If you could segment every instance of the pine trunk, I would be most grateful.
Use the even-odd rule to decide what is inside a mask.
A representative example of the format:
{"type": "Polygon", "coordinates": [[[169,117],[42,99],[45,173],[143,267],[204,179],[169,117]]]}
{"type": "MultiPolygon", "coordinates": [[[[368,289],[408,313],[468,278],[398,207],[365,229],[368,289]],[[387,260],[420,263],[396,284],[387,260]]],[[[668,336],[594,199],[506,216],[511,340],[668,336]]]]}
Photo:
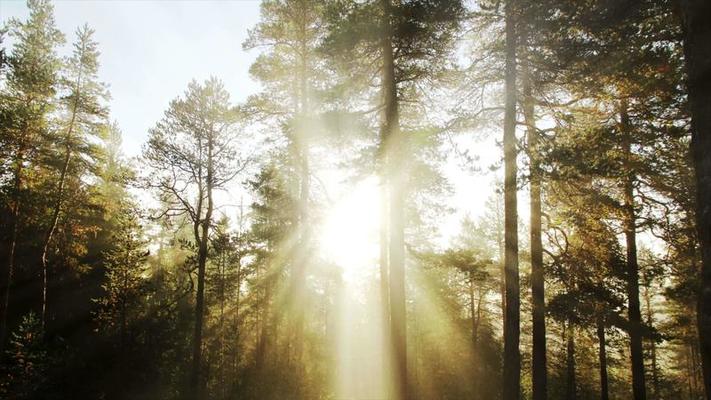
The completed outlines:
{"type": "Polygon", "coordinates": [[[707,399],[711,400],[711,155],[711,45],[711,26],[708,22],[708,17],[711,13],[711,0],[680,0],[684,41],[684,48],[688,80],[688,93],[692,132],[691,151],[696,174],[697,191],[696,196],[696,214],[697,228],[702,257],[702,265],[697,312],[697,322],[705,390],[707,399]]]}
{"type": "Polygon", "coordinates": [[[17,244],[21,203],[20,191],[22,186],[23,172],[23,162],[24,160],[22,148],[18,153],[17,157],[13,182],[13,204],[11,213],[10,232],[10,241],[8,247],[8,255],[5,273],[3,275],[4,280],[2,283],[2,308],[0,311],[0,353],[4,350],[5,343],[7,335],[7,324],[9,309],[10,292],[14,273],[16,248],[17,244]]]}
{"type": "Polygon", "coordinates": [[[637,400],[645,400],[646,396],[643,351],[639,285],[639,278],[636,239],[636,220],[634,196],[634,189],[635,175],[631,165],[632,152],[631,147],[631,133],[626,101],[622,100],[621,104],[620,121],[624,155],[626,159],[626,174],[623,186],[624,206],[624,230],[626,246],[628,313],[631,359],[633,398],[637,400]]]}
{"type": "Polygon", "coordinates": [[[599,373],[600,375],[600,400],[609,400],[609,389],[607,365],[606,345],[604,317],[600,316],[597,319],[596,326],[598,342],[599,373]]]}
{"type": "Polygon", "coordinates": [[[306,271],[310,241],[310,233],[308,221],[310,186],[310,165],[308,132],[306,130],[306,119],[308,115],[307,67],[308,63],[305,39],[302,38],[300,45],[299,88],[297,96],[299,105],[298,113],[298,126],[296,142],[298,147],[299,165],[299,182],[300,186],[299,201],[299,220],[300,244],[292,278],[292,293],[294,297],[292,310],[294,321],[293,334],[295,338],[294,343],[294,354],[299,370],[303,371],[301,365],[303,354],[304,323],[306,294],[306,271]]]}
{"type": "Polygon", "coordinates": [[[574,326],[568,321],[567,338],[566,365],[567,374],[566,375],[566,400],[576,400],[577,396],[577,392],[575,357],[574,326]]]}
{"type": "Polygon", "coordinates": [[[403,138],[400,132],[397,87],[396,83],[391,18],[392,12],[390,0],[382,0],[384,32],[381,45],[383,66],[382,71],[383,119],[383,134],[386,138],[385,143],[386,162],[388,175],[389,215],[389,243],[388,247],[390,318],[390,328],[394,357],[394,399],[408,399],[406,315],[405,285],[404,234],[404,203],[403,138]]]}
{"type": "Polygon", "coordinates": [[[47,309],[48,271],[48,256],[49,246],[56,230],[63,202],[64,193],[69,165],[72,157],[72,149],[71,142],[77,115],[79,103],[82,73],[80,70],[74,89],[76,93],[73,93],[74,99],[70,121],[65,136],[65,153],[57,191],[57,198],[54,205],[49,226],[43,242],[41,257],[42,283],[41,321],[41,325],[43,332],[45,330],[47,309]]]}
{"type": "Polygon", "coordinates": [[[543,251],[541,233],[542,227],[540,159],[538,155],[538,132],[535,125],[534,103],[528,60],[523,65],[523,110],[525,121],[527,127],[528,151],[530,163],[530,230],[531,264],[532,321],[532,390],[533,400],[545,400],[547,396],[547,371],[544,282],[543,259],[543,251]]]}
{"type": "MultiPolygon", "coordinates": [[[[208,137],[207,160],[207,173],[205,181],[205,199],[207,203],[204,219],[193,222],[199,227],[195,229],[198,242],[198,268],[194,331],[193,335],[192,350],[192,364],[190,378],[190,390],[193,399],[199,400],[204,398],[204,385],[206,382],[203,376],[202,369],[202,344],[203,328],[205,309],[205,281],[206,265],[208,253],[209,233],[209,229],[212,222],[213,204],[213,196],[212,192],[213,180],[213,173],[212,156],[213,152],[212,139],[208,137]]],[[[202,207],[197,207],[198,212],[202,207]]]]}
{"type": "Polygon", "coordinates": [[[520,351],[519,347],[520,325],[520,295],[518,263],[517,204],[517,159],[515,127],[516,123],[516,42],[514,0],[508,0],[505,5],[506,43],[505,98],[504,132],[503,143],[504,147],[505,181],[504,193],[505,201],[505,277],[506,301],[504,327],[503,391],[503,400],[518,400],[520,392],[520,351]]]}
{"type": "Polygon", "coordinates": [[[390,311],[389,288],[388,245],[388,227],[387,220],[389,215],[386,172],[384,166],[385,161],[382,156],[385,150],[385,138],[381,138],[380,160],[381,170],[381,202],[380,207],[381,217],[379,233],[379,263],[380,285],[381,315],[381,330],[383,341],[383,347],[381,363],[382,376],[386,377],[386,382],[390,382],[392,372],[391,367],[392,344],[390,330],[390,311]]]}

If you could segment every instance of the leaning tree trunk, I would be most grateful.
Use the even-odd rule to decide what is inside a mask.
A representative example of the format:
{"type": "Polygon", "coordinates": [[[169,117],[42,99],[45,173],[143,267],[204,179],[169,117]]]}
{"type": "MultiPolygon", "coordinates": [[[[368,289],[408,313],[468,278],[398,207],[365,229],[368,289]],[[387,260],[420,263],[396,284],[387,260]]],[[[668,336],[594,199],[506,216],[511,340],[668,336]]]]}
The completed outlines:
{"type": "Polygon", "coordinates": [[[45,235],[42,248],[41,259],[42,281],[41,316],[41,323],[42,331],[44,331],[46,325],[47,303],[48,277],[48,255],[49,247],[57,227],[60,213],[62,207],[68,169],[71,158],[71,152],[68,143],[64,161],[63,168],[60,177],[57,193],[57,198],[53,207],[52,216],[50,221],[50,225],[45,235]]]}
{"type": "Polygon", "coordinates": [[[381,45],[383,64],[382,68],[383,124],[387,165],[389,203],[389,288],[390,310],[390,330],[393,346],[394,360],[394,399],[408,399],[408,393],[405,283],[404,224],[404,190],[403,151],[404,139],[400,130],[397,89],[396,85],[392,31],[390,19],[392,12],[390,0],[381,0],[384,27],[381,45]]]}
{"type": "Polygon", "coordinates": [[[508,0],[505,5],[506,43],[505,90],[505,107],[503,145],[504,143],[505,185],[504,191],[505,201],[505,277],[506,301],[504,325],[503,393],[503,400],[515,400],[519,398],[520,388],[520,351],[519,347],[520,325],[520,296],[518,263],[517,202],[517,169],[516,160],[517,156],[515,131],[516,117],[516,41],[514,0],[508,0]]]}
{"type": "Polygon", "coordinates": [[[543,252],[541,233],[542,227],[540,158],[538,152],[538,132],[535,125],[534,104],[530,71],[528,67],[529,61],[527,59],[523,64],[523,110],[525,121],[527,127],[528,151],[530,163],[530,230],[531,264],[532,321],[532,390],[533,400],[547,400],[547,370],[544,285],[543,252]]]}
{"type": "Polygon", "coordinates": [[[687,83],[692,132],[691,151],[696,174],[697,193],[696,198],[696,214],[697,228],[702,257],[702,265],[697,312],[697,322],[705,390],[707,399],[711,400],[711,45],[711,26],[708,22],[708,17],[711,13],[711,0],[680,0],[685,57],[688,79],[687,83]]]}
{"type": "Polygon", "coordinates": [[[634,196],[634,189],[635,175],[631,165],[631,136],[629,119],[627,107],[627,101],[621,101],[620,124],[626,167],[626,176],[624,176],[623,190],[624,202],[623,208],[624,216],[624,232],[626,241],[627,285],[629,329],[631,358],[633,396],[635,400],[646,400],[645,375],[643,352],[641,317],[639,294],[639,278],[636,239],[636,220],[634,196]]]}
{"type": "Polygon", "coordinates": [[[64,200],[64,194],[69,166],[72,156],[72,147],[71,143],[77,116],[80,94],[79,90],[81,86],[81,69],[76,82],[71,118],[65,136],[65,152],[61,171],[57,189],[57,197],[53,209],[50,224],[44,238],[41,256],[42,284],[41,313],[41,327],[43,332],[46,326],[47,304],[48,276],[48,254],[49,248],[58,224],[59,217],[64,200]]]}

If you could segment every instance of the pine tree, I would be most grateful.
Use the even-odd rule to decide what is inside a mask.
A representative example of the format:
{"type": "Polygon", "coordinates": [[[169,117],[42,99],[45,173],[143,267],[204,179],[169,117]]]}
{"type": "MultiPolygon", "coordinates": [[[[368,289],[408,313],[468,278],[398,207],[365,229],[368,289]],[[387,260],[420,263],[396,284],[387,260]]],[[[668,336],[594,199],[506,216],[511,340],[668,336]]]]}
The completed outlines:
{"type": "MultiPolygon", "coordinates": [[[[387,0],[365,2],[342,2],[333,7],[330,17],[330,31],[324,47],[354,75],[371,83],[367,76],[376,77],[379,93],[375,108],[380,114],[380,120],[377,158],[374,163],[387,192],[383,199],[387,225],[387,243],[381,243],[383,255],[387,253],[387,268],[381,268],[381,280],[388,282],[387,297],[383,302],[389,310],[391,344],[393,349],[393,394],[395,398],[407,398],[412,395],[408,392],[405,274],[405,229],[406,221],[404,210],[407,199],[406,177],[411,167],[409,160],[412,156],[412,145],[401,125],[402,105],[408,94],[417,93],[416,84],[436,75],[448,66],[433,61],[446,58],[464,11],[461,1],[412,1],[394,2],[387,0]],[[353,61],[353,49],[361,57],[353,61]]],[[[381,290],[383,298],[386,290],[381,290]]],[[[386,257],[381,257],[382,264],[386,257]]]]}
{"type": "Polygon", "coordinates": [[[192,398],[202,398],[206,381],[203,372],[203,328],[205,313],[205,278],[210,236],[213,230],[215,205],[213,193],[222,189],[246,167],[246,160],[240,159],[235,147],[237,114],[229,102],[229,95],[220,81],[212,77],[203,84],[192,81],[183,97],[173,100],[163,118],[150,132],[149,141],[143,152],[143,158],[151,173],[145,180],[146,186],[155,191],[159,198],[166,206],[161,210],[160,215],[170,217],[185,217],[191,223],[194,248],[196,252],[197,286],[195,294],[194,329],[192,341],[192,359],[188,391],[192,398]]]}
{"type": "Polygon", "coordinates": [[[9,160],[12,166],[9,172],[12,186],[6,199],[6,206],[9,210],[9,225],[8,254],[2,275],[2,309],[0,309],[0,346],[4,346],[7,329],[7,318],[10,294],[16,260],[18,233],[23,222],[23,200],[26,196],[27,186],[26,171],[28,167],[39,163],[40,149],[50,131],[50,115],[55,108],[54,97],[57,91],[58,75],[61,64],[55,49],[64,42],[64,36],[55,26],[53,7],[48,0],[29,0],[27,4],[30,11],[29,19],[25,22],[14,19],[9,21],[9,36],[17,41],[7,59],[8,69],[0,103],[2,139],[3,158],[9,160]]]}
{"type": "Polygon", "coordinates": [[[288,155],[292,163],[290,167],[298,171],[299,193],[299,243],[293,256],[297,259],[291,272],[292,322],[294,337],[294,353],[297,363],[303,362],[304,322],[304,306],[307,269],[312,251],[310,204],[311,192],[311,151],[318,126],[315,114],[323,102],[319,90],[323,85],[325,73],[322,60],[317,50],[324,33],[322,20],[323,2],[310,0],[288,0],[284,1],[266,1],[261,4],[261,22],[249,32],[249,36],[243,45],[243,49],[267,48],[251,67],[251,74],[265,85],[265,92],[251,97],[246,107],[258,114],[269,117],[278,129],[282,130],[287,140],[288,155]]]}
{"type": "Polygon", "coordinates": [[[91,168],[97,157],[97,149],[92,140],[100,136],[105,130],[108,111],[102,103],[109,97],[103,84],[98,81],[99,55],[97,44],[92,38],[94,31],[86,25],[76,30],[77,38],[72,56],[68,58],[60,82],[61,108],[62,116],[56,140],[63,148],[57,167],[59,174],[53,200],[51,215],[43,241],[41,255],[42,285],[42,303],[40,317],[44,328],[47,318],[48,252],[57,228],[66,198],[68,180],[73,179],[80,181],[91,168]]]}
{"type": "Polygon", "coordinates": [[[109,332],[118,336],[118,353],[124,355],[131,350],[134,338],[131,329],[142,316],[146,290],[147,257],[149,253],[145,248],[146,244],[136,213],[130,204],[125,204],[117,218],[118,222],[113,237],[113,247],[105,253],[106,282],[102,286],[105,294],[97,300],[100,310],[97,316],[99,323],[109,332]]]}
{"type": "Polygon", "coordinates": [[[711,57],[708,44],[711,33],[703,16],[711,13],[711,3],[707,0],[679,1],[681,15],[687,76],[687,84],[692,125],[692,136],[691,149],[696,176],[697,195],[696,199],[697,207],[696,213],[698,233],[702,256],[701,285],[698,296],[697,317],[698,334],[700,343],[706,396],[711,399],[711,227],[711,159],[708,155],[711,151],[711,115],[709,111],[711,94],[711,57]]]}

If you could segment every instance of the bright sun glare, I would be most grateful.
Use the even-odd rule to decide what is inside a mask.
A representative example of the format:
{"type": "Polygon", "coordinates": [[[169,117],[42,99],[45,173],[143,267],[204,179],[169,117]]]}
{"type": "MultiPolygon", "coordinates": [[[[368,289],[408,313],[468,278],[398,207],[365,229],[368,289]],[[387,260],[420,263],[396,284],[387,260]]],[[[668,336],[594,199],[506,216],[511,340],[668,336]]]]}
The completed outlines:
{"type": "Polygon", "coordinates": [[[374,176],[361,181],[348,190],[328,211],[323,222],[319,241],[322,254],[326,259],[338,265],[343,271],[345,280],[352,280],[358,277],[367,268],[375,265],[378,253],[378,236],[380,221],[379,192],[378,180],[374,176]]]}

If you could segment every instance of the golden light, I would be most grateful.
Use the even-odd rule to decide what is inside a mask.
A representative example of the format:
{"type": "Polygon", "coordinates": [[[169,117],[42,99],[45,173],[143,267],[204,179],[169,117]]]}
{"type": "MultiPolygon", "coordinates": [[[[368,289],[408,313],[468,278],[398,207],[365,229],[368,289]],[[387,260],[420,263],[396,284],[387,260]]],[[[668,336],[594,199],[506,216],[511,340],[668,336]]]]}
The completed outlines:
{"type": "Polygon", "coordinates": [[[319,242],[322,256],[343,269],[344,280],[352,281],[362,275],[368,269],[376,266],[379,249],[380,209],[380,191],[377,178],[371,177],[361,181],[346,191],[345,195],[341,197],[327,213],[322,226],[319,230],[319,242]]]}

